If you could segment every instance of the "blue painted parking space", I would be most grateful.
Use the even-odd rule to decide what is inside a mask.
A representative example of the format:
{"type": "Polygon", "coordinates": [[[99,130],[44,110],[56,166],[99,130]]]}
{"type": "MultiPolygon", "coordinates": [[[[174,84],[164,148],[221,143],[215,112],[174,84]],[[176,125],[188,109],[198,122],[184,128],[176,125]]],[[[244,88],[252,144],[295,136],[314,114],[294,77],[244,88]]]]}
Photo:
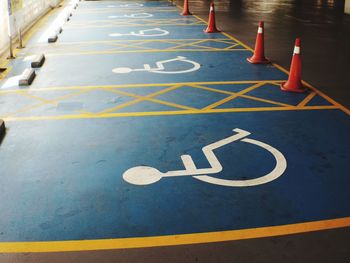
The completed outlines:
{"type": "MultiPolygon", "coordinates": [[[[258,67],[244,62],[251,53],[248,51],[235,51],[227,53],[206,52],[204,51],[196,53],[192,52],[162,53],[155,52],[145,53],[140,57],[139,53],[132,53],[124,55],[118,54],[113,54],[81,56],[70,56],[69,61],[63,56],[58,56],[50,57],[46,62],[45,66],[40,70],[40,74],[32,85],[31,88],[42,88],[62,86],[93,85],[133,84],[172,83],[180,82],[211,81],[217,82],[231,81],[282,80],[286,79],[287,75],[271,66],[258,67]],[[159,68],[159,62],[164,66],[165,70],[153,70],[159,68]],[[81,70],[84,67],[84,76],[82,79],[81,70]],[[242,64],[234,63],[231,61],[240,61],[242,64]],[[67,79],[67,72],[70,72],[70,77],[67,79]],[[54,71],[55,78],[50,77],[54,71]],[[153,69],[147,69],[148,66],[153,69]]],[[[24,66],[13,69],[12,75],[19,75],[24,66]]]]}
{"type": "Polygon", "coordinates": [[[144,1],[139,2],[133,1],[105,1],[101,3],[99,3],[89,2],[81,6],[80,9],[84,10],[85,9],[92,9],[90,8],[102,9],[106,8],[111,9],[126,9],[135,8],[137,9],[151,7],[165,7],[172,8],[174,7],[170,7],[170,3],[166,1],[148,1],[150,2],[144,1]]]}
{"type": "Polygon", "coordinates": [[[123,11],[119,10],[109,10],[109,12],[103,12],[91,14],[92,13],[81,12],[78,9],[70,21],[70,25],[79,22],[84,22],[85,25],[89,25],[96,26],[99,21],[107,23],[115,21],[122,22],[126,22],[122,20],[127,20],[131,23],[135,23],[142,19],[141,25],[146,22],[146,24],[149,20],[162,19],[173,19],[185,21],[190,21],[194,22],[199,23],[198,19],[190,17],[180,17],[177,11],[173,9],[163,10],[165,11],[159,10],[155,11],[151,10],[152,11],[146,10],[129,10],[123,11]]]}
{"type": "MultiPolygon", "coordinates": [[[[101,249],[160,245],[155,243],[124,245],[125,238],[176,237],[173,244],[185,244],[178,236],[193,234],[187,243],[212,242],[213,239],[202,239],[198,234],[215,233],[215,241],[222,241],[226,231],[239,231],[293,225],[284,234],[307,231],[297,224],[318,221],[319,229],[326,228],[325,220],[345,219],[338,227],[350,223],[349,192],[348,137],[350,126],[349,111],[307,83],[306,93],[281,92],[280,85],[289,77],[277,64],[255,65],[246,62],[252,51],[235,38],[221,33],[209,34],[203,33],[204,23],[196,17],[184,18],[166,1],[100,1],[95,2],[80,2],[72,20],[65,23],[57,43],[49,44],[39,40],[53,27],[50,23],[35,35],[27,48],[22,50],[11,64],[11,70],[0,82],[0,118],[6,120],[7,132],[0,146],[0,180],[1,218],[0,251],[23,251],[36,251],[35,241],[45,242],[40,252],[70,250],[72,244],[63,242],[103,240],[110,243],[105,247],[90,245],[88,249],[101,249]],[[35,69],[37,76],[29,87],[18,86],[18,79],[23,70],[30,66],[31,56],[44,51],[47,60],[41,69],[35,69]],[[107,17],[146,13],[154,15],[146,18],[107,17]],[[56,248],[46,241],[60,241],[65,247],[56,248]],[[119,238],[123,245],[113,245],[119,238]],[[171,12],[161,12],[162,8],[171,12]]],[[[269,228],[263,236],[273,235],[269,228]]]]}
{"type": "MultiPolygon", "coordinates": [[[[30,122],[16,123],[1,147],[0,158],[9,165],[0,167],[3,184],[1,194],[1,224],[5,230],[1,241],[70,240],[149,236],[213,231],[259,227],[349,216],[350,212],[347,202],[349,195],[347,189],[349,183],[347,158],[349,151],[347,145],[337,142],[346,140],[350,125],[344,113],[329,110],[325,111],[254,113],[172,116],[134,118],[67,121],[36,122],[36,127],[30,122]],[[288,163],[285,173],[270,183],[252,187],[226,187],[197,180],[191,176],[183,176],[164,178],[157,182],[146,186],[133,185],[125,181],[122,176],[127,169],[141,165],[153,167],[164,173],[184,169],[180,156],[184,154],[191,155],[198,169],[210,166],[202,151],[202,147],[235,134],[233,128],[240,128],[252,133],[248,137],[268,144],[282,152],[288,163]],[[14,143],[20,143],[21,148],[9,150],[14,143]],[[15,160],[12,155],[19,149],[21,153],[15,160]],[[344,126],[342,130],[332,129],[340,123],[344,126]],[[328,126],[324,126],[323,117],[329,118],[328,126]]],[[[268,173],[276,166],[273,156],[261,147],[240,140],[215,151],[224,170],[212,177],[230,180],[249,180],[268,173]]]]}
{"type": "Polygon", "coordinates": [[[116,40],[139,40],[141,39],[146,40],[150,38],[157,39],[197,39],[220,38],[227,38],[221,35],[213,36],[206,34],[202,31],[203,26],[187,26],[185,27],[173,26],[153,25],[146,27],[117,27],[112,29],[110,28],[103,28],[93,29],[94,34],[88,34],[92,29],[86,28],[88,29],[79,28],[79,26],[76,27],[75,30],[71,28],[66,28],[65,32],[59,42],[97,41],[116,40]],[[78,29],[79,34],[76,33],[78,29]]]}

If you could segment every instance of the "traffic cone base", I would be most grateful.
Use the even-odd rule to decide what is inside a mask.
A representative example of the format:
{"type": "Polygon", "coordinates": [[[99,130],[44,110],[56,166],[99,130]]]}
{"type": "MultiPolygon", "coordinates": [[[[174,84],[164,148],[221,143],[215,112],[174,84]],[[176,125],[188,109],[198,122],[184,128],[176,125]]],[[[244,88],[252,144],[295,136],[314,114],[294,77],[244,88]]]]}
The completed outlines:
{"type": "Polygon", "coordinates": [[[291,92],[302,93],[306,92],[307,89],[301,84],[303,83],[298,84],[297,87],[288,87],[288,82],[285,82],[280,85],[281,90],[288,92],[291,92]]]}
{"type": "Polygon", "coordinates": [[[185,16],[192,15],[192,13],[188,11],[184,11],[179,15],[185,16]]]}
{"type": "Polygon", "coordinates": [[[268,64],[272,62],[267,59],[268,58],[258,59],[253,56],[249,58],[247,58],[247,61],[253,64],[268,64]]]}
{"type": "Polygon", "coordinates": [[[217,33],[221,32],[221,31],[215,28],[215,30],[210,30],[207,28],[208,29],[204,29],[203,32],[208,33],[217,33]]]}

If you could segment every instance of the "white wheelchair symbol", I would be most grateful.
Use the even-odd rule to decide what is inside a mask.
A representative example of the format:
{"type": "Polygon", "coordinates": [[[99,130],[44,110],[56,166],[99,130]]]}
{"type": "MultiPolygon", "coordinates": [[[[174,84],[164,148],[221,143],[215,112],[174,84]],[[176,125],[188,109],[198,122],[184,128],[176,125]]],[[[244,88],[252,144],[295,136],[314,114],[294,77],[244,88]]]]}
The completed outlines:
{"type": "Polygon", "coordinates": [[[133,72],[138,72],[147,71],[152,73],[167,74],[180,74],[192,72],[197,70],[200,69],[200,64],[194,61],[188,60],[186,57],[180,56],[175,57],[177,58],[166,60],[156,62],[156,67],[152,68],[149,64],[144,64],[144,68],[138,69],[132,69],[127,67],[123,67],[115,68],[111,71],[118,74],[123,74],[133,72]],[[179,61],[191,64],[193,66],[190,68],[185,70],[167,71],[165,69],[164,64],[173,62],[177,62],[175,61],[179,61]]]}
{"type": "Polygon", "coordinates": [[[153,14],[147,13],[134,13],[136,14],[131,14],[127,15],[129,14],[118,16],[109,16],[107,17],[111,19],[116,18],[146,18],[153,17],[153,14]]]}
{"type": "Polygon", "coordinates": [[[151,29],[141,30],[137,32],[131,32],[126,34],[118,33],[112,33],[108,35],[112,37],[126,36],[130,36],[147,37],[151,37],[164,36],[169,34],[170,33],[166,30],[165,30],[158,28],[153,28],[151,29]],[[155,33],[150,33],[150,32],[154,32],[155,33]]]}
{"type": "Polygon", "coordinates": [[[135,3],[131,3],[129,4],[113,5],[108,5],[107,7],[113,8],[118,7],[141,7],[145,6],[143,4],[135,3]]]}
{"type": "Polygon", "coordinates": [[[195,163],[190,155],[181,155],[181,157],[185,170],[180,170],[170,171],[163,173],[155,168],[146,166],[138,166],[129,169],[123,173],[123,179],[130,184],[139,185],[148,185],[157,182],[165,177],[188,176],[192,176],[194,178],[204,182],[216,185],[232,187],[242,187],[255,186],[271,182],[271,181],[275,180],[283,174],[287,167],[287,163],[285,158],[281,152],[269,145],[257,140],[246,138],[245,137],[252,133],[237,128],[233,130],[236,134],[203,147],[202,150],[209,163],[212,168],[197,169],[195,163]],[[216,174],[222,171],[223,167],[213,152],[216,149],[240,139],[243,142],[253,144],[266,150],[275,157],[276,164],[273,170],[267,174],[254,179],[240,180],[232,180],[222,179],[210,176],[207,174],[216,174]]]}

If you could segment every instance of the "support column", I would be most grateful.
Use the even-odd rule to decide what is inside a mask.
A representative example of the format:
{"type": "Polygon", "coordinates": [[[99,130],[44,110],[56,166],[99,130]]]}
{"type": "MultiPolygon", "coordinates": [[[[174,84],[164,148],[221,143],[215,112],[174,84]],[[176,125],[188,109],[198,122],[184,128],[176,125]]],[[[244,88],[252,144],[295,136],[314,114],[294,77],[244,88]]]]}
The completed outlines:
{"type": "Polygon", "coordinates": [[[350,0],[345,0],[345,13],[350,14],[350,0]]]}

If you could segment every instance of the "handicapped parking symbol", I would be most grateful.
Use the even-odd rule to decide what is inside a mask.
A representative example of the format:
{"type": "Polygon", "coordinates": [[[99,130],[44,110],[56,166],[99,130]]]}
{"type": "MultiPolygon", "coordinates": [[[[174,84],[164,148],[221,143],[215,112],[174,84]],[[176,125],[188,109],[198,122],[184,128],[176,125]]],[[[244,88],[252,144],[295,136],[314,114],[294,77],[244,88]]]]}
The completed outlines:
{"type": "Polygon", "coordinates": [[[123,179],[130,184],[139,185],[147,185],[155,183],[166,177],[191,176],[196,179],[207,183],[221,186],[236,187],[243,187],[254,186],[268,183],[278,178],[283,174],[287,167],[287,163],[285,158],[281,152],[271,146],[260,141],[248,138],[244,138],[252,133],[237,128],[233,130],[236,134],[203,147],[202,150],[211,167],[207,168],[198,169],[190,155],[180,155],[185,169],[165,172],[166,173],[161,172],[155,168],[147,166],[137,166],[129,169],[123,173],[123,179]],[[267,174],[253,179],[241,180],[235,180],[221,179],[210,175],[219,173],[224,169],[213,151],[216,149],[224,146],[238,140],[247,143],[255,145],[264,149],[274,156],[276,164],[273,170],[267,174]]]}
{"type": "Polygon", "coordinates": [[[128,3],[128,4],[112,5],[111,5],[106,6],[112,8],[119,7],[142,7],[145,5],[138,3],[128,3]]]}
{"type": "Polygon", "coordinates": [[[192,72],[196,71],[200,68],[200,64],[194,61],[190,60],[185,57],[181,56],[177,56],[176,58],[165,60],[159,61],[155,63],[156,65],[157,66],[152,68],[149,64],[144,64],[144,68],[134,69],[126,67],[113,68],[112,73],[123,74],[134,72],[147,72],[163,74],[180,74],[192,72]],[[164,66],[165,64],[173,62],[179,62],[177,61],[184,62],[191,65],[192,67],[187,69],[173,70],[166,70],[166,66],[164,66]]]}
{"type": "Polygon", "coordinates": [[[153,29],[138,30],[140,31],[136,32],[133,31],[129,33],[124,34],[122,33],[112,33],[108,35],[112,37],[126,36],[130,36],[147,37],[155,37],[164,36],[169,34],[169,31],[159,28],[151,28],[153,29]],[[152,32],[154,33],[151,33],[152,32]]]}
{"type": "Polygon", "coordinates": [[[113,16],[108,16],[109,19],[120,18],[146,18],[153,17],[153,14],[147,13],[136,13],[132,14],[127,14],[118,16],[112,15],[113,16]]]}

